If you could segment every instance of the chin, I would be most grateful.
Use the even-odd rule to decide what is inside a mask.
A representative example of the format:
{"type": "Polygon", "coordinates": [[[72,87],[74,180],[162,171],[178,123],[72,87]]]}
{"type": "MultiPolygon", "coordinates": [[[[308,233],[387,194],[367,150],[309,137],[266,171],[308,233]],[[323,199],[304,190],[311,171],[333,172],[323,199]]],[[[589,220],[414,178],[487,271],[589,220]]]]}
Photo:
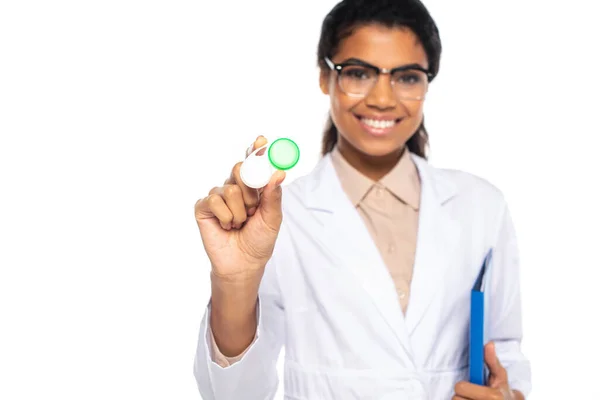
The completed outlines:
{"type": "Polygon", "coordinates": [[[405,145],[406,141],[390,140],[374,140],[364,140],[360,141],[360,145],[358,147],[359,150],[365,154],[374,157],[379,157],[386,156],[393,153],[400,151],[405,145]]]}

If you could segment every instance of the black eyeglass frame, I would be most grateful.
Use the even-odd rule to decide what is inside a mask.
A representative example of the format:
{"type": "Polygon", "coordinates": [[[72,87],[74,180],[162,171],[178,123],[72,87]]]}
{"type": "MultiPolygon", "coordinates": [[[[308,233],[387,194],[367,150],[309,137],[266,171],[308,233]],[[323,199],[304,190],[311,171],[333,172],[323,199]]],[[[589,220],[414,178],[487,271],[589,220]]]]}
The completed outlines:
{"type": "MultiPolygon", "coordinates": [[[[385,68],[381,68],[365,62],[358,60],[353,60],[338,64],[334,63],[332,60],[325,56],[324,60],[331,70],[336,71],[339,75],[345,67],[360,66],[372,69],[376,72],[378,76],[382,74],[393,74],[400,71],[407,71],[416,70],[422,72],[426,74],[428,83],[432,81],[435,75],[428,70],[417,64],[412,64],[404,66],[394,68],[390,69],[385,68]]],[[[363,95],[357,95],[353,94],[356,96],[365,96],[363,95]]]]}

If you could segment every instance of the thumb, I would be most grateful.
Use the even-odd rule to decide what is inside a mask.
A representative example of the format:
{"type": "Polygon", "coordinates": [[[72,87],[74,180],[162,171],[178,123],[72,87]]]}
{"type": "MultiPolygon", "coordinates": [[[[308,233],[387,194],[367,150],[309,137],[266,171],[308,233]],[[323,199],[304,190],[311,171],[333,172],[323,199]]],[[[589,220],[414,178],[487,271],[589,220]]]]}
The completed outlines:
{"type": "Polygon", "coordinates": [[[281,184],[286,176],[285,171],[277,170],[272,176],[269,182],[262,192],[260,202],[259,208],[265,222],[269,227],[278,230],[282,219],[282,205],[281,207],[282,191],[281,184]]]}
{"type": "Polygon", "coordinates": [[[495,377],[498,380],[503,381],[507,381],[507,375],[505,369],[500,362],[497,356],[494,342],[489,342],[491,343],[486,344],[484,351],[484,358],[489,370],[491,375],[495,377]]]}

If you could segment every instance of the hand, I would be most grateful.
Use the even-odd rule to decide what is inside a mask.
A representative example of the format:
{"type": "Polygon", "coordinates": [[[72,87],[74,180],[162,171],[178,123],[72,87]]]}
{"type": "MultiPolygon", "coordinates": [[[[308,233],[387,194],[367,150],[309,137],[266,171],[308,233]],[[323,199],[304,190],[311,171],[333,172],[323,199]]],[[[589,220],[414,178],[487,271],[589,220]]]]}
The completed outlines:
{"type": "MultiPolygon", "coordinates": [[[[285,178],[285,172],[276,170],[267,186],[261,190],[252,189],[244,185],[240,177],[241,161],[233,167],[230,176],[222,187],[214,187],[205,198],[198,200],[195,206],[195,216],[200,232],[204,247],[212,265],[212,273],[221,278],[232,278],[254,276],[261,273],[272,254],[282,220],[281,196],[282,192],[280,185],[285,178]]],[[[264,146],[268,141],[260,135],[253,144],[252,150],[264,146]]]]}
{"type": "Polygon", "coordinates": [[[490,342],[485,346],[484,355],[484,359],[490,372],[487,387],[473,384],[465,381],[458,382],[455,386],[455,394],[451,400],[524,400],[523,396],[520,392],[511,390],[509,385],[507,373],[496,355],[494,343],[490,342]]]}

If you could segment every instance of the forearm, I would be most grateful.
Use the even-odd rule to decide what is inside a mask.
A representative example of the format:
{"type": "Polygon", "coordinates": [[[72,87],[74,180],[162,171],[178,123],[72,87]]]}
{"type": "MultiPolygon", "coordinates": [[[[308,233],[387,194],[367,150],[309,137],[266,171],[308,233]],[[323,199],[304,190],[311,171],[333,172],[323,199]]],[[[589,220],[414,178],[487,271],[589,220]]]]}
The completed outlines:
{"type": "Polygon", "coordinates": [[[258,300],[258,290],[262,276],[248,276],[241,279],[225,279],[211,275],[212,291],[210,324],[215,341],[222,354],[228,357],[233,357],[239,355],[251,344],[254,339],[257,327],[256,305],[258,300]]]}

